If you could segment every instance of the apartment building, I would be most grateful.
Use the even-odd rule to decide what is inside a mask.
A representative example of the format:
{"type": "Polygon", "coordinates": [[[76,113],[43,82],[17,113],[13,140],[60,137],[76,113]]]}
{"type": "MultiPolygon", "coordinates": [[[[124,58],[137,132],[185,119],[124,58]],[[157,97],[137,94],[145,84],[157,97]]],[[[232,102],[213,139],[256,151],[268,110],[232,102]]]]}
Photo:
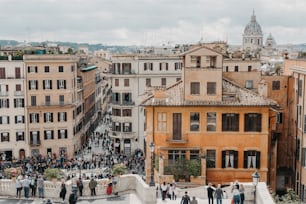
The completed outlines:
{"type": "Polygon", "coordinates": [[[24,158],[30,155],[29,151],[28,142],[29,141],[26,135],[27,114],[25,108],[27,105],[25,98],[26,91],[25,84],[25,73],[24,64],[21,57],[18,57],[9,55],[7,56],[0,56],[0,135],[1,139],[0,148],[1,149],[0,156],[0,160],[10,160],[13,158],[24,158]]]}
{"type": "Polygon", "coordinates": [[[200,178],[206,182],[228,184],[236,180],[243,182],[251,182],[251,176],[256,170],[260,175],[261,181],[269,182],[269,164],[271,136],[269,126],[274,125],[270,119],[270,107],[279,107],[276,102],[247,89],[232,81],[223,77],[223,71],[224,65],[223,54],[205,46],[199,46],[191,49],[183,54],[183,81],[177,83],[170,87],[162,89],[156,89],[142,103],[146,112],[145,128],[146,154],[146,181],[149,182],[151,173],[154,167],[154,181],[161,182],[167,179],[172,173],[179,174],[174,178],[185,178],[192,175],[187,171],[178,171],[177,160],[195,160],[200,162],[201,168],[200,178]],[[153,159],[158,162],[151,163],[150,143],[155,145],[153,159]]]}
{"type": "Polygon", "coordinates": [[[77,148],[81,146],[82,120],[84,109],[82,103],[82,98],[78,93],[79,86],[76,85],[77,73],[77,65],[78,57],[70,55],[45,55],[24,55],[24,59],[26,74],[26,86],[27,94],[26,101],[27,121],[27,135],[30,147],[31,155],[36,155],[40,154],[46,156],[58,155],[72,157],[77,148]]]}
{"type": "Polygon", "coordinates": [[[155,87],[167,87],[182,79],[182,62],[180,56],[170,53],[154,54],[154,50],[151,50],[148,55],[148,52],[135,54],[112,55],[112,68],[110,72],[112,80],[112,98],[111,102],[112,112],[112,129],[111,136],[114,141],[116,152],[123,152],[128,155],[136,149],[144,149],[144,123],[145,113],[142,107],[139,106],[141,96],[147,92],[149,92],[155,87]]]}

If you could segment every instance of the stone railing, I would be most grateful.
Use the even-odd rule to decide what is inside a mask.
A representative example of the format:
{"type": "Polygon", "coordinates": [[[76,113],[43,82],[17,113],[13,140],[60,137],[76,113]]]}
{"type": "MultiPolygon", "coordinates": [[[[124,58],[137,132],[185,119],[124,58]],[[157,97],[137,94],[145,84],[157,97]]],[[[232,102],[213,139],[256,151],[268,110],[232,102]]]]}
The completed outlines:
{"type": "MultiPolygon", "coordinates": [[[[155,188],[151,188],[143,181],[139,175],[130,174],[128,175],[123,175],[118,178],[118,183],[114,189],[115,192],[121,192],[130,191],[134,191],[142,202],[142,203],[147,204],[156,203],[155,188]]],[[[59,199],[61,181],[44,181],[44,195],[49,198],[54,199],[59,199]]],[[[0,196],[4,196],[15,197],[16,195],[16,181],[8,179],[2,179],[0,182],[0,196]]],[[[98,184],[96,188],[96,192],[97,196],[106,196],[106,189],[108,184],[107,179],[96,179],[98,184]]],[[[90,196],[90,192],[89,185],[90,180],[83,180],[84,189],[83,190],[83,196],[85,197],[90,196]]],[[[67,190],[68,196],[72,189],[72,184],[76,183],[76,178],[72,178],[74,179],[65,182],[67,190]]]]}

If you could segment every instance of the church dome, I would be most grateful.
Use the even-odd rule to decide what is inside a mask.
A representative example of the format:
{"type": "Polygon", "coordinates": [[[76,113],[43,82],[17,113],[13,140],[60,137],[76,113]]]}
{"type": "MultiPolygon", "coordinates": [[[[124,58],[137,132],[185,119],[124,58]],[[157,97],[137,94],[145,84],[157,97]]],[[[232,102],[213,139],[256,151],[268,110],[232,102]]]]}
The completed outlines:
{"type": "Polygon", "coordinates": [[[261,26],[257,23],[255,14],[253,12],[252,18],[251,16],[251,21],[247,24],[244,31],[244,35],[262,35],[262,33],[261,26]]]}

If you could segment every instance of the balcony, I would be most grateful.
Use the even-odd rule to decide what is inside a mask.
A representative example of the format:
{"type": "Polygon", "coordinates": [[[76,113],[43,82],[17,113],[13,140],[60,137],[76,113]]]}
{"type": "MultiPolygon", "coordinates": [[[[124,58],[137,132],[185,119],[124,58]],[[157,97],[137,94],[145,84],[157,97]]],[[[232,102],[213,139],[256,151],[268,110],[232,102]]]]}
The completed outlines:
{"type": "Polygon", "coordinates": [[[133,101],[123,101],[121,105],[127,106],[131,106],[135,105],[135,102],[133,101]]]}
{"type": "Polygon", "coordinates": [[[115,131],[111,131],[111,135],[109,135],[113,138],[117,138],[128,139],[135,139],[136,137],[136,132],[125,132],[115,131]]]}
{"type": "Polygon", "coordinates": [[[41,145],[41,141],[39,140],[35,140],[37,141],[30,140],[30,145],[33,146],[40,146],[41,145]]]}
{"type": "Polygon", "coordinates": [[[15,91],[14,94],[14,96],[24,96],[24,92],[22,91],[15,91]]]}
{"type": "Polygon", "coordinates": [[[7,97],[8,96],[8,92],[6,91],[1,91],[0,93],[0,97],[7,97]]]}
{"type": "Polygon", "coordinates": [[[188,134],[183,134],[180,139],[179,136],[177,139],[172,133],[170,134],[171,133],[167,134],[166,142],[168,143],[175,144],[184,144],[188,143],[188,134]]]}
{"type": "Polygon", "coordinates": [[[45,102],[40,103],[40,106],[59,106],[72,105],[72,103],[62,101],[56,102],[45,101],[45,102]]]}

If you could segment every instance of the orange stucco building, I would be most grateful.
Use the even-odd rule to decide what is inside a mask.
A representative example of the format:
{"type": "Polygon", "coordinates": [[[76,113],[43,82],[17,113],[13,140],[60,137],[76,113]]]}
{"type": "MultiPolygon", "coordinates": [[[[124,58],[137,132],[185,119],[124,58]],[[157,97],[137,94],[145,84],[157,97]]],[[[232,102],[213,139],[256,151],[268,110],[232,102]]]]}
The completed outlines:
{"type": "MultiPolygon", "coordinates": [[[[247,89],[241,87],[236,83],[224,77],[222,71],[224,55],[207,47],[199,46],[190,50],[182,55],[184,67],[183,74],[183,80],[165,89],[160,88],[152,92],[142,103],[145,108],[146,119],[145,123],[146,129],[146,171],[147,179],[149,183],[152,170],[151,156],[149,145],[153,142],[155,159],[158,157],[159,162],[153,163],[155,181],[159,182],[163,180],[169,166],[174,165],[177,160],[200,160],[201,168],[200,178],[207,182],[227,184],[236,180],[243,181],[251,181],[252,173],[258,171],[261,177],[261,181],[268,182],[270,145],[271,137],[269,129],[270,107],[278,106],[276,102],[247,89]]],[[[185,172],[182,176],[191,176],[190,172],[185,172]]]]}

